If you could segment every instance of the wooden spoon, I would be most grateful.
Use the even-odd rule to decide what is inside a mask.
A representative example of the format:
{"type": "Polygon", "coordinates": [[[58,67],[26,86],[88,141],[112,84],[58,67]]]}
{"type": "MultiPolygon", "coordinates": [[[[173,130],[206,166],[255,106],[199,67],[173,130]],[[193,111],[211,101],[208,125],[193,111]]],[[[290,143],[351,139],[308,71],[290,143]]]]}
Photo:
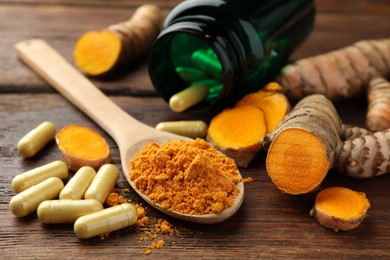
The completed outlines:
{"type": "Polygon", "coordinates": [[[193,140],[188,138],[157,130],[140,122],[133,118],[119,107],[106,96],[90,81],[80,73],[71,65],[58,53],[44,41],[40,39],[32,39],[16,43],[15,48],[19,56],[28,66],[49,83],[59,92],[77,107],[86,114],[108,133],[116,142],[119,148],[123,172],[128,182],[135,191],[149,204],[158,210],[170,216],[187,221],[198,223],[216,223],[224,221],[235,213],[239,208],[242,203],[244,196],[244,186],[242,182],[238,183],[239,193],[230,207],[225,209],[220,214],[209,214],[199,215],[185,214],[175,211],[171,211],[164,208],[150,200],[145,194],[137,190],[129,175],[130,169],[130,165],[129,160],[133,158],[146,145],[154,141],[160,144],[174,140],[193,140]]]}

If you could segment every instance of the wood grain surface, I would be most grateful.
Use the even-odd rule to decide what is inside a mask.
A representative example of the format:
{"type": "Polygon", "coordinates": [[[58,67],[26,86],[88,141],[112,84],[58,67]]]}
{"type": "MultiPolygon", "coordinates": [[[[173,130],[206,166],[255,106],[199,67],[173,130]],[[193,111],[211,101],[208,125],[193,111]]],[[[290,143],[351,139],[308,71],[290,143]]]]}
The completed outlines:
{"type": "MultiPolygon", "coordinates": [[[[146,228],[129,228],[111,233],[103,241],[98,237],[86,240],[77,239],[71,225],[44,225],[39,222],[35,213],[23,218],[14,217],[8,210],[8,203],[14,194],[11,188],[11,181],[15,175],[58,159],[60,155],[54,141],[33,158],[25,159],[17,153],[16,144],[21,137],[41,122],[47,119],[55,122],[58,128],[71,124],[78,124],[93,128],[102,134],[109,143],[112,153],[113,163],[120,168],[119,154],[115,142],[93,122],[57,93],[19,61],[13,48],[15,42],[32,38],[43,38],[58,50],[68,61],[72,62],[72,51],[76,40],[84,31],[104,28],[112,23],[128,19],[136,7],[145,2],[158,4],[166,15],[178,1],[158,0],[153,1],[103,0],[74,1],[70,0],[20,0],[10,1],[0,0],[0,231],[0,259],[71,259],[84,258],[107,259],[142,258],[180,259],[263,259],[278,258],[365,259],[369,257],[377,259],[390,259],[390,174],[367,180],[357,180],[344,177],[335,172],[330,172],[321,187],[342,186],[365,192],[372,203],[369,215],[358,229],[348,232],[337,232],[323,228],[308,214],[313,205],[315,193],[302,196],[291,196],[278,191],[267,176],[264,165],[265,153],[259,154],[247,169],[241,169],[242,177],[252,177],[254,181],[245,185],[245,199],[239,211],[228,220],[219,224],[211,225],[193,224],[170,218],[149,207],[146,210],[151,222],[146,228]],[[176,230],[173,235],[158,234],[154,237],[148,236],[145,231],[153,231],[154,224],[161,218],[168,220],[176,230]],[[150,255],[145,254],[148,247],[159,239],[164,239],[165,245],[160,249],[153,249],[150,255]]],[[[317,54],[339,48],[363,39],[389,37],[390,23],[390,2],[386,0],[317,0],[317,18],[314,30],[305,43],[292,55],[291,60],[317,54]]],[[[199,115],[171,112],[165,102],[156,95],[147,73],[146,58],[142,57],[127,68],[106,79],[93,79],[94,83],[106,93],[116,103],[135,118],[153,127],[160,121],[187,119],[202,119],[209,122],[211,115],[199,115]]],[[[344,122],[363,126],[367,102],[363,98],[337,104],[337,108],[344,122]]],[[[145,204],[133,191],[123,194],[135,203],[145,204]]],[[[122,174],[116,187],[123,188],[129,187],[122,174]]]]}

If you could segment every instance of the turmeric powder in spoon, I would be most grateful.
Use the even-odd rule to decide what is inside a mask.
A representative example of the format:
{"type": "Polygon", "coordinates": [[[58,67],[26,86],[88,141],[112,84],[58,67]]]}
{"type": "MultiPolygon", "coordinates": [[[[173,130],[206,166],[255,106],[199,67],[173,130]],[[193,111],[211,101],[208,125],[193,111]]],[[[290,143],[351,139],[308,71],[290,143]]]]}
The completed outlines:
{"type": "Polygon", "coordinates": [[[208,143],[202,139],[197,139],[193,142],[183,141],[171,141],[161,146],[156,143],[152,143],[146,146],[130,161],[131,165],[130,179],[134,182],[136,188],[149,197],[155,203],[160,204],[163,208],[179,212],[184,214],[203,215],[201,214],[219,213],[224,209],[232,205],[236,196],[239,194],[239,188],[235,185],[242,180],[234,160],[219,152],[208,143]]]}

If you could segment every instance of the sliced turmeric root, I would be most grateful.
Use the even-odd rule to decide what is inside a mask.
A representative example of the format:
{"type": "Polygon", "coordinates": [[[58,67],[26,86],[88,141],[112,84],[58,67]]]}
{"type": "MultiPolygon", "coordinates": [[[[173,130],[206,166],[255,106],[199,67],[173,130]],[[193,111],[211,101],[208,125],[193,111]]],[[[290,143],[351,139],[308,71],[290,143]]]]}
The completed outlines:
{"type": "Polygon", "coordinates": [[[108,73],[117,67],[122,65],[146,53],[150,47],[160,31],[162,23],[162,16],[161,12],[157,6],[149,4],[145,4],[136,9],[133,15],[128,21],[112,25],[105,29],[100,31],[93,31],[83,34],[77,41],[74,51],[74,57],[75,65],[84,73],[91,76],[100,76],[108,73]]]}
{"type": "Polygon", "coordinates": [[[207,139],[214,147],[233,159],[234,159],[238,167],[246,167],[260,149],[262,140],[266,132],[265,121],[263,112],[259,109],[253,106],[240,106],[225,110],[212,119],[209,125],[207,139]]]}
{"type": "Polygon", "coordinates": [[[287,193],[296,195],[303,194],[316,190],[320,185],[327,173],[332,167],[342,145],[340,135],[342,123],[333,105],[325,96],[317,94],[302,99],[286,117],[274,132],[265,136],[263,145],[268,149],[266,161],[266,166],[267,172],[274,184],[281,190],[287,193]]]}
{"type": "Polygon", "coordinates": [[[80,168],[84,166],[89,166],[97,170],[104,164],[110,163],[111,159],[109,146],[100,134],[93,130],[82,126],[70,125],[61,129],[56,136],[56,141],[61,153],[63,160],[71,171],[76,172],[80,168]]]}
{"type": "Polygon", "coordinates": [[[92,76],[96,76],[104,74],[112,70],[116,66],[121,55],[122,50],[123,46],[119,35],[115,32],[106,30],[108,31],[98,31],[88,32],[82,35],[78,41],[76,47],[75,46],[74,58],[76,66],[84,73],[92,76]]]}
{"type": "Polygon", "coordinates": [[[268,174],[275,185],[281,190],[290,194],[302,194],[310,192],[316,189],[321,183],[325,177],[330,167],[330,162],[327,157],[325,147],[320,139],[311,133],[304,130],[292,128],[282,132],[275,138],[269,149],[266,162],[268,174]]]}
{"type": "Polygon", "coordinates": [[[317,195],[314,207],[310,212],[310,215],[319,222],[319,224],[329,229],[346,231],[351,230],[359,226],[367,214],[367,212],[370,207],[370,203],[365,194],[366,193],[353,191],[347,188],[339,187],[331,187],[323,190],[319,193],[317,195]]]}
{"type": "Polygon", "coordinates": [[[264,113],[266,124],[267,133],[273,132],[286,115],[290,109],[290,105],[288,100],[286,96],[281,92],[281,86],[274,82],[270,82],[272,83],[267,84],[264,88],[259,91],[244,96],[241,100],[237,102],[236,106],[251,105],[261,109],[264,113]]]}

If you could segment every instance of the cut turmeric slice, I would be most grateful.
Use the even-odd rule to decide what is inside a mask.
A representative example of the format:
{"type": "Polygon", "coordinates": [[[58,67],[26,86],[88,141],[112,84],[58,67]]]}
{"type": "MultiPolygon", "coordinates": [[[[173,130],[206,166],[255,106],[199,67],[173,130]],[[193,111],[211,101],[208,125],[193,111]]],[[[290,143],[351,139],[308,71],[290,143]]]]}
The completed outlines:
{"type": "Polygon", "coordinates": [[[240,106],[225,110],[212,119],[209,125],[207,137],[208,141],[219,150],[234,160],[239,167],[246,167],[256,154],[261,148],[261,142],[266,132],[264,115],[262,111],[253,106],[240,106]]]}
{"type": "Polygon", "coordinates": [[[266,162],[266,166],[267,172],[274,184],[281,190],[287,193],[296,195],[303,194],[316,190],[320,185],[329,170],[333,167],[335,160],[342,145],[340,135],[342,123],[333,105],[325,96],[317,94],[309,96],[301,100],[287,116],[274,132],[265,136],[263,144],[266,148],[270,142],[267,155],[266,162]]]}
{"type": "Polygon", "coordinates": [[[351,230],[359,226],[367,214],[367,212],[370,207],[370,203],[364,192],[357,192],[347,188],[339,187],[333,187],[322,190],[319,194],[318,192],[314,206],[310,213],[310,215],[319,222],[319,224],[329,229],[346,231],[351,230]]]}
{"type": "Polygon", "coordinates": [[[281,92],[281,87],[278,83],[272,82],[267,84],[264,88],[259,91],[244,96],[241,100],[237,102],[236,106],[251,105],[261,109],[264,113],[266,124],[267,133],[273,132],[286,115],[290,109],[290,105],[288,100],[286,96],[281,92]]]}
{"type": "Polygon", "coordinates": [[[109,146],[100,134],[93,130],[85,127],[74,125],[70,125],[61,129],[56,136],[56,141],[61,153],[63,161],[64,161],[70,170],[75,172],[83,166],[89,166],[97,170],[104,164],[110,163],[111,159],[109,146]]]}
{"type": "Polygon", "coordinates": [[[92,32],[88,32],[82,35],[78,41],[75,49],[74,56],[76,66],[82,71],[87,74],[93,76],[101,75],[106,73],[114,68],[121,54],[121,50],[123,47],[120,37],[116,32],[110,31],[94,31],[92,32]]]}
{"type": "Polygon", "coordinates": [[[75,65],[84,73],[91,76],[100,76],[110,72],[117,67],[122,65],[146,53],[151,46],[161,29],[162,21],[162,15],[160,10],[157,6],[150,4],[144,4],[137,9],[131,18],[127,21],[112,25],[105,29],[100,31],[94,31],[83,34],[77,41],[74,51],[74,57],[75,65]]]}
{"type": "Polygon", "coordinates": [[[324,144],[316,136],[304,130],[298,129],[288,129],[277,136],[269,149],[266,162],[268,174],[275,185],[281,190],[290,194],[303,194],[315,190],[323,180],[330,167],[330,163],[327,157],[324,144]]]}

